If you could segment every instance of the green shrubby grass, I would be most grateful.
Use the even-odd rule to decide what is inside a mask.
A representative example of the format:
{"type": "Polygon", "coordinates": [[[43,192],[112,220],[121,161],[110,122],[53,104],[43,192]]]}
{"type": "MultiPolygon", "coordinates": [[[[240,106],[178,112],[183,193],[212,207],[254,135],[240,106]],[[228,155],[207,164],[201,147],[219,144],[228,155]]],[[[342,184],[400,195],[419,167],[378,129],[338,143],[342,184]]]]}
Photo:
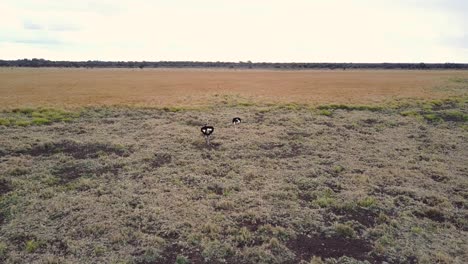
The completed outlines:
{"type": "Polygon", "coordinates": [[[32,253],[36,251],[43,243],[40,241],[34,240],[28,240],[25,245],[25,249],[28,253],[32,253]]]}
{"type": "Polygon", "coordinates": [[[8,247],[6,243],[0,241],[0,260],[5,257],[8,249],[8,247]]]}
{"type": "Polygon", "coordinates": [[[66,111],[58,109],[46,108],[39,108],[35,109],[29,108],[18,108],[10,111],[3,111],[0,115],[0,126],[21,126],[40,125],[47,125],[58,122],[69,122],[79,117],[81,112],[76,112],[66,111]]]}

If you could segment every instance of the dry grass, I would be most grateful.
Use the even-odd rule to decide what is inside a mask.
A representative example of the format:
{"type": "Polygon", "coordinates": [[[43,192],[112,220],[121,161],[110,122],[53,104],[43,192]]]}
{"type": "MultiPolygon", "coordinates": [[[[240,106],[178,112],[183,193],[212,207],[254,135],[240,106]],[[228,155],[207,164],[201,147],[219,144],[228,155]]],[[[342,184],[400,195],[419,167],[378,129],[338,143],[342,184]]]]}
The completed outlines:
{"type": "Polygon", "coordinates": [[[254,103],[285,103],[328,104],[332,103],[343,104],[376,104],[395,99],[407,98],[430,99],[444,98],[451,95],[466,95],[466,90],[457,88],[466,85],[468,78],[468,71],[440,71],[368,70],[334,71],[325,70],[305,71],[227,70],[213,70],[123,69],[48,69],[0,68],[0,108],[35,107],[70,107],[116,105],[130,105],[160,107],[173,106],[193,107],[210,105],[214,102],[230,104],[234,98],[247,98],[236,102],[245,104],[254,103]]]}
{"type": "MultiPolygon", "coordinates": [[[[88,107],[70,121],[41,124],[0,126],[0,261],[15,263],[223,263],[361,263],[367,261],[373,263],[464,263],[468,262],[467,245],[468,152],[467,123],[468,106],[466,100],[424,102],[387,108],[372,108],[337,105],[311,109],[292,104],[281,107],[236,107],[214,106],[211,111],[199,110],[88,107]],[[213,124],[216,128],[212,148],[206,147],[198,128],[205,123],[213,124]],[[230,122],[235,115],[245,120],[236,132],[230,122]]],[[[156,76],[159,71],[137,72],[124,71],[126,75],[156,76]]],[[[2,112],[4,119],[17,118],[18,112],[2,112]]],[[[85,76],[99,71],[78,70],[85,76]]],[[[221,72],[233,76],[250,73],[221,72]]],[[[63,76],[64,70],[58,70],[56,74],[63,76]]],[[[113,76],[114,72],[102,71],[113,76]]],[[[85,77],[79,86],[87,82],[85,77]]]]}

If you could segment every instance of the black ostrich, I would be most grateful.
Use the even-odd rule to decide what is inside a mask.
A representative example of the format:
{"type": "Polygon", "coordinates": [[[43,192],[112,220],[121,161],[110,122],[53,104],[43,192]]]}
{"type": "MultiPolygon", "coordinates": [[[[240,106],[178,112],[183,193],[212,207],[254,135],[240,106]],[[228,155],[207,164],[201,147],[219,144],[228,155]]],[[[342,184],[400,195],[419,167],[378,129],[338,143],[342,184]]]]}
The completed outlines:
{"type": "Polygon", "coordinates": [[[207,145],[210,146],[210,138],[213,132],[214,132],[214,127],[212,126],[208,126],[206,123],[201,129],[201,131],[205,138],[207,145]]]}
{"type": "Polygon", "coordinates": [[[233,117],[232,124],[234,125],[236,132],[237,130],[237,125],[238,125],[242,122],[241,119],[242,118],[236,117],[234,119],[233,117]]]}

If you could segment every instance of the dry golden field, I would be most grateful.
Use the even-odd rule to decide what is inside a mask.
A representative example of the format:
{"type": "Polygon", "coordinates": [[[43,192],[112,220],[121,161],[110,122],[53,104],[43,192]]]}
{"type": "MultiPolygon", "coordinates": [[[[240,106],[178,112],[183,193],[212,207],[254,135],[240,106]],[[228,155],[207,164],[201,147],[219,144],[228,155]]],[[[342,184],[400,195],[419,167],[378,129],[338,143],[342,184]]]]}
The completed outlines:
{"type": "Polygon", "coordinates": [[[174,69],[62,69],[2,68],[0,72],[0,104],[2,108],[47,106],[60,107],[69,107],[115,105],[150,106],[154,107],[175,106],[201,106],[223,101],[226,95],[239,97],[252,102],[260,103],[304,103],[321,104],[325,103],[358,104],[376,104],[395,99],[411,98],[426,99],[435,99],[460,94],[457,89],[447,90],[449,84],[453,85],[456,81],[468,78],[468,71],[414,71],[396,70],[392,71],[376,70],[333,71],[329,70],[299,71],[249,70],[174,69]]]}

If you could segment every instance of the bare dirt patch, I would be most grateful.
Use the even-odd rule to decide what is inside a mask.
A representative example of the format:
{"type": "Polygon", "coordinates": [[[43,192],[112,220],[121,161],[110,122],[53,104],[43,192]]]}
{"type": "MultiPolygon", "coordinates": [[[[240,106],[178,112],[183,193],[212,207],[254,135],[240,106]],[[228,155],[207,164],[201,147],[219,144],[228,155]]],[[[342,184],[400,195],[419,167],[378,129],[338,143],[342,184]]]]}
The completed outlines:
{"type": "Polygon", "coordinates": [[[192,145],[193,146],[197,149],[204,149],[215,150],[219,150],[222,145],[222,143],[218,142],[210,142],[210,145],[208,145],[203,141],[195,141],[197,142],[193,142],[192,145]]]}
{"type": "Polygon", "coordinates": [[[206,262],[201,254],[202,253],[198,250],[192,249],[187,249],[180,246],[176,244],[172,244],[168,246],[167,246],[162,253],[162,262],[160,263],[177,263],[176,261],[178,257],[180,258],[184,258],[190,261],[190,263],[196,264],[197,263],[206,263],[206,262]]]}
{"type": "Polygon", "coordinates": [[[377,213],[371,210],[363,208],[358,207],[350,210],[334,210],[334,213],[340,216],[342,221],[355,221],[367,227],[371,227],[375,225],[376,221],[377,220],[375,220],[378,215],[377,213]]]}
{"type": "Polygon", "coordinates": [[[415,215],[422,218],[423,217],[430,219],[437,222],[444,222],[448,219],[447,218],[442,211],[439,210],[434,208],[429,208],[424,210],[415,212],[415,215]]]}
{"type": "Polygon", "coordinates": [[[153,168],[158,168],[166,164],[167,164],[171,163],[172,159],[172,156],[168,153],[155,153],[153,158],[151,159],[150,160],[150,166],[153,168]]]}
{"type": "Polygon", "coordinates": [[[10,182],[5,179],[1,178],[0,179],[0,195],[2,195],[12,190],[13,189],[10,182]]]}
{"type": "Polygon", "coordinates": [[[302,260],[309,260],[314,256],[325,258],[338,258],[344,256],[352,257],[358,260],[363,260],[371,261],[371,263],[378,263],[369,256],[373,246],[367,241],[359,239],[352,239],[352,240],[339,237],[332,237],[328,238],[324,237],[309,237],[305,235],[299,235],[295,240],[291,240],[287,243],[287,247],[293,251],[296,255],[296,261],[298,262],[302,260]]]}
{"type": "Polygon", "coordinates": [[[87,176],[89,177],[96,176],[100,176],[106,173],[110,173],[117,176],[118,171],[124,166],[120,164],[112,165],[90,166],[86,166],[86,164],[78,163],[68,163],[60,165],[54,172],[54,176],[55,174],[59,179],[59,184],[65,184],[70,182],[83,176],[87,176]]]}
{"type": "Polygon", "coordinates": [[[73,141],[67,140],[63,140],[58,142],[45,143],[33,145],[30,149],[17,151],[17,153],[21,154],[25,154],[33,156],[48,156],[56,154],[61,153],[72,156],[77,159],[97,158],[99,155],[104,153],[109,154],[115,154],[119,156],[129,156],[130,151],[122,146],[118,146],[101,143],[80,143],[73,141]]]}

